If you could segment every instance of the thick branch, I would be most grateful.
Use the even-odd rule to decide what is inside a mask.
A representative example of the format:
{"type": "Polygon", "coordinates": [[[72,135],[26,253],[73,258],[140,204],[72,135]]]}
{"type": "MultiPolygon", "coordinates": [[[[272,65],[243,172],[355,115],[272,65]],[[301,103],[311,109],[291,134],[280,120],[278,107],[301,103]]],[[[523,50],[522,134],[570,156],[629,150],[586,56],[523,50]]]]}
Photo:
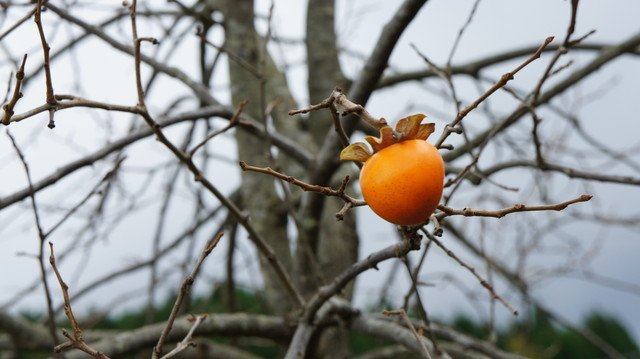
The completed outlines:
{"type": "MultiPolygon", "coordinates": [[[[427,0],[405,0],[389,22],[384,27],[381,34],[376,43],[372,52],[359,75],[350,88],[347,97],[354,103],[364,106],[369,98],[387,65],[390,56],[400,37],[427,0]]],[[[316,158],[312,177],[310,182],[322,184],[328,183],[333,173],[341,163],[337,160],[341,148],[339,134],[331,133],[325,141],[316,158]]],[[[349,117],[344,124],[345,133],[349,136],[355,128],[357,121],[349,117]]],[[[322,201],[323,197],[318,198],[309,202],[322,201]]],[[[319,207],[316,203],[311,203],[311,208],[319,207]]]]}
{"type": "MultiPolygon", "coordinates": [[[[222,336],[226,337],[247,336],[253,336],[281,341],[288,339],[292,334],[292,329],[283,318],[261,315],[210,313],[195,330],[194,336],[222,336]]],[[[166,324],[158,323],[130,331],[121,332],[92,343],[92,347],[100,351],[108,351],[112,357],[122,357],[144,348],[151,348],[156,342],[166,324]]],[[[167,337],[166,343],[174,343],[183,339],[191,329],[193,325],[188,316],[183,316],[176,319],[171,332],[167,337]]],[[[78,353],[69,353],[66,359],[79,359],[85,357],[78,353]]]]}

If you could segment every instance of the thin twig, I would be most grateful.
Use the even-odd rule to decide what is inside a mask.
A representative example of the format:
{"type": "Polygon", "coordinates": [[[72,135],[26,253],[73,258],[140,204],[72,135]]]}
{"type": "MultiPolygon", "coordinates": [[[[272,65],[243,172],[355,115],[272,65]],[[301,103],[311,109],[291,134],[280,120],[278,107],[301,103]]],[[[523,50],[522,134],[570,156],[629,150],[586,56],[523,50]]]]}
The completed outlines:
{"type": "Polygon", "coordinates": [[[141,43],[138,37],[136,16],[137,0],[133,0],[131,5],[129,6],[129,10],[131,22],[132,35],[133,41],[133,53],[135,70],[136,90],[137,90],[138,104],[137,105],[142,108],[146,108],[145,104],[144,95],[144,89],[142,85],[140,66],[141,62],[140,57],[140,47],[141,43]]]}
{"type": "Polygon", "coordinates": [[[503,297],[498,294],[490,283],[478,274],[474,267],[471,266],[458,257],[458,256],[445,246],[437,238],[426,231],[422,229],[421,230],[424,234],[439,247],[450,257],[455,260],[455,261],[474,275],[481,285],[486,288],[494,299],[496,299],[506,307],[514,316],[518,316],[518,311],[507,301],[503,297]]]}
{"type": "Polygon", "coordinates": [[[161,359],[168,359],[174,356],[190,346],[196,346],[191,340],[193,335],[195,331],[202,321],[206,319],[209,316],[205,313],[206,314],[197,315],[193,320],[194,323],[182,341],[179,342],[175,348],[168,353],[164,355],[161,359]]]}
{"type": "Polygon", "coordinates": [[[55,104],[56,100],[54,96],[54,91],[52,83],[52,78],[50,68],[50,47],[46,39],[43,28],[41,18],[42,9],[44,0],[38,0],[36,6],[34,20],[36,24],[40,38],[43,51],[44,64],[46,84],[46,102],[49,104],[55,104]]]}
{"type": "Polygon", "coordinates": [[[238,108],[231,118],[226,126],[219,130],[213,131],[205,136],[203,140],[195,146],[189,151],[189,155],[192,157],[198,149],[205,145],[208,141],[217,136],[225,132],[239,124],[239,119],[240,115],[249,101],[244,100],[239,103],[238,108]]]}
{"type": "Polygon", "coordinates": [[[69,334],[65,329],[63,333],[70,341],[54,347],[54,352],[59,353],[65,351],[71,348],[76,348],[98,359],[109,359],[109,357],[103,353],[92,348],[86,343],[83,337],[82,331],[73,313],[68,292],[69,287],[64,281],[56,264],[53,244],[49,241],[50,252],[49,261],[55,273],[62,291],[64,303],[64,310],[66,315],[69,320],[74,332],[73,336],[69,334]]]}
{"type": "Polygon", "coordinates": [[[459,209],[455,209],[439,204],[438,209],[442,212],[435,215],[439,219],[441,219],[449,216],[460,215],[468,217],[488,217],[501,218],[508,214],[519,212],[544,211],[560,211],[573,204],[590,201],[589,200],[594,196],[585,194],[574,199],[555,204],[547,205],[533,205],[535,206],[521,204],[517,204],[511,207],[495,210],[488,210],[468,208],[459,209]]]}
{"type": "Polygon", "coordinates": [[[73,207],[55,224],[47,231],[44,234],[47,238],[58,228],[64,223],[82,206],[93,196],[101,192],[102,185],[116,175],[125,157],[119,157],[116,161],[112,169],[107,172],[102,178],[86,196],[82,199],[73,207]]]}
{"type": "Polygon", "coordinates": [[[452,60],[457,49],[461,39],[464,33],[471,23],[477,10],[480,0],[476,0],[473,5],[471,10],[464,24],[459,30],[453,45],[450,51],[446,64],[446,68],[448,71],[451,67],[452,60]]]}
{"type": "Polygon", "coordinates": [[[5,37],[16,29],[21,25],[27,21],[36,11],[36,10],[35,6],[32,10],[27,13],[1,34],[0,35],[0,42],[5,37]]]}
{"type": "Polygon", "coordinates": [[[287,115],[292,116],[300,114],[304,114],[322,109],[330,108],[331,105],[333,101],[334,100],[332,96],[331,96],[317,104],[311,105],[308,107],[300,109],[292,110],[289,111],[287,115]]]}
{"type": "MultiPolygon", "coordinates": [[[[44,0],[38,0],[36,6],[34,18],[38,31],[41,42],[41,46],[43,51],[43,67],[45,71],[46,97],[46,103],[50,105],[56,105],[56,100],[53,87],[50,65],[50,47],[46,39],[41,20],[41,16],[44,0]]],[[[51,129],[55,128],[55,123],[54,119],[55,109],[52,107],[49,111],[49,121],[47,126],[51,129]]]]}
{"type": "Polygon", "coordinates": [[[640,177],[636,177],[624,175],[609,174],[601,172],[589,172],[574,168],[545,161],[543,168],[540,168],[538,163],[534,160],[513,160],[497,164],[489,168],[482,170],[481,174],[486,177],[504,170],[520,167],[534,168],[542,171],[557,172],[561,173],[570,178],[576,178],[607,183],[615,183],[629,185],[640,185],[640,177]]]}
{"type": "Polygon", "coordinates": [[[491,95],[512,80],[517,73],[529,64],[540,57],[541,54],[547,45],[553,41],[554,37],[552,36],[546,38],[542,45],[538,48],[536,52],[513,70],[510,72],[503,74],[497,82],[482,95],[472,103],[458,113],[455,119],[445,126],[443,133],[437,141],[435,145],[437,148],[441,148],[444,142],[451,133],[455,131],[456,126],[473,110],[491,95]]]}
{"type": "Polygon", "coordinates": [[[431,320],[430,320],[426,309],[418,289],[418,274],[425,261],[425,259],[432,242],[428,241],[423,251],[419,262],[415,269],[412,271],[408,255],[404,257],[403,261],[411,280],[411,287],[406,296],[405,297],[403,308],[405,311],[409,306],[409,300],[412,293],[415,293],[416,301],[416,305],[418,313],[425,325],[429,338],[432,342],[436,356],[440,356],[443,352],[432,329],[431,320]]]}
{"type": "MultiPolygon", "coordinates": [[[[365,201],[359,200],[348,195],[344,192],[349,181],[349,176],[346,176],[340,187],[336,190],[329,187],[310,184],[300,180],[292,176],[278,172],[269,167],[258,167],[249,165],[243,161],[239,161],[240,166],[243,171],[251,171],[270,175],[292,184],[306,191],[316,192],[328,196],[338,197],[344,201],[346,206],[348,204],[350,208],[367,205],[365,201]]],[[[338,213],[344,215],[345,208],[338,213]]]]}
{"type": "Polygon", "coordinates": [[[1,121],[3,125],[8,125],[14,113],[14,108],[19,99],[23,97],[21,90],[22,83],[25,75],[24,70],[27,58],[27,54],[25,54],[22,61],[20,66],[17,71],[15,75],[16,81],[13,94],[9,102],[2,106],[4,113],[3,117],[1,121]]]}
{"type": "Polygon", "coordinates": [[[39,249],[38,260],[42,284],[44,289],[47,306],[48,320],[50,334],[53,340],[54,344],[58,344],[57,332],[50,289],[46,277],[46,271],[44,261],[44,254],[46,237],[41,224],[38,207],[36,202],[34,189],[29,167],[24,155],[20,149],[11,133],[7,129],[6,133],[10,140],[24,168],[28,183],[29,189],[29,196],[31,200],[31,205],[39,239],[39,249]]]}
{"type": "MultiPolygon", "coordinates": [[[[387,125],[385,118],[376,118],[369,113],[364,107],[349,100],[340,88],[336,88],[328,98],[317,104],[305,108],[289,111],[289,115],[291,116],[310,112],[325,108],[330,108],[340,115],[354,114],[361,118],[366,123],[374,128],[379,129],[387,125]]],[[[342,131],[337,133],[341,136],[341,141],[345,141],[343,137],[347,137],[346,132],[342,131]]]]}
{"type": "MultiPolygon", "coordinates": [[[[181,172],[182,168],[178,162],[165,182],[165,186],[163,191],[164,195],[157,219],[151,247],[152,256],[157,259],[160,248],[160,244],[165,226],[168,222],[167,217],[170,204],[178,182],[178,176],[181,172]]],[[[146,322],[151,323],[155,321],[156,308],[155,303],[155,295],[158,283],[158,260],[153,260],[150,264],[150,275],[149,284],[147,290],[147,295],[146,322]]],[[[196,123],[192,123],[180,147],[184,151],[191,143],[196,123]]],[[[192,255],[187,257],[185,261],[191,262],[192,255]]]]}
{"type": "Polygon", "coordinates": [[[410,330],[420,345],[420,347],[425,358],[430,359],[432,358],[423,340],[421,335],[417,332],[413,324],[407,315],[404,309],[400,309],[398,310],[387,310],[383,311],[383,314],[389,316],[393,315],[397,315],[401,317],[405,324],[410,330]]]}
{"type": "Polygon", "coordinates": [[[551,59],[544,72],[530,96],[532,105],[533,104],[537,103],[542,88],[544,84],[551,75],[554,67],[560,57],[568,52],[569,48],[579,43],[583,39],[594,32],[591,32],[574,42],[570,40],[575,30],[579,0],[571,0],[571,15],[569,24],[563,43],[556,51],[553,58],[551,59]]]}
{"type": "Polygon", "coordinates": [[[189,292],[192,285],[193,284],[203,262],[216,246],[222,237],[224,232],[220,232],[207,242],[196,263],[191,273],[183,280],[177,297],[173,307],[171,313],[154,349],[153,348],[152,358],[155,359],[159,358],[162,353],[162,348],[172,328],[174,322],[177,316],[183,300],[189,292]]]}
{"type": "MultiPolygon", "coordinates": [[[[222,203],[228,208],[247,231],[251,240],[255,243],[259,251],[267,260],[271,265],[287,291],[299,306],[304,306],[305,301],[301,294],[295,287],[289,275],[273,250],[262,236],[258,233],[250,222],[248,216],[244,213],[206,178],[202,172],[196,165],[188,154],[176,147],[166,136],[159,125],[148,112],[146,107],[137,106],[134,112],[139,114],[153,131],[157,139],[165,146],[191,171],[194,176],[195,181],[200,183],[222,203]]],[[[135,64],[136,77],[139,78],[140,74],[140,55],[138,51],[138,58],[135,64]]],[[[139,95],[143,93],[140,82],[137,82],[139,95]]],[[[135,15],[135,8],[136,2],[134,1],[130,11],[135,15]]],[[[132,25],[135,24],[135,16],[132,16],[132,25]]],[[[134,44],[136,38],[137,34],[134,37],[134,44]]]]}
{"type": "Polygon", "coordinates": [[[211,46],[220,52],[227,54],[230,60],[235,62],[246,70],[255,77],[259,79],[261,78],[261,72],[249,63],[243,59],[239,56],[227,50],[224,46],[220,46],[213,43],[207,39],[206,35],[201,28],[198,28],[196,35],[202,39],[205,43],[211,46]]]}
{"type": "MultiPolygon", "coordinates": [[[[334,104],[330,104],[330,110],[332,117],[334,125],[334,129],[339,136],[342,147],[347,147],[349,144],[349,138],[345,132],[337,110],[334,104]]],[[[353,162],[360,167],[361,167],[361,162],[353,162]]]]}
{"type": "Polygon", "coordinates": [[[539,126],[542,120],[538,115],[533,106],[529,106],[529,111],[530,111],[533,124],[532,127],[532,132],[531,130],[533,140],[536,158],[536,161],[541,169],[545,167],[545,160],[543,156],[542,149],[542,145],[539,134],[539,126]]]}
{"type": "Polygon", "coordinates": [[[159,358],[162,353],[162,347],[173,326],[173,323],[178,315],[183,300],[188,294],[204,261],[211,252],[216,246],[222,237],[223,232],[219,232],[214,237],[207,241],[207,242],[190,274],[185,278],[180,287],[180,291],[177,297],[165,326],[156,345],[153,349],[152,358],[155,359],[159,358]]]}

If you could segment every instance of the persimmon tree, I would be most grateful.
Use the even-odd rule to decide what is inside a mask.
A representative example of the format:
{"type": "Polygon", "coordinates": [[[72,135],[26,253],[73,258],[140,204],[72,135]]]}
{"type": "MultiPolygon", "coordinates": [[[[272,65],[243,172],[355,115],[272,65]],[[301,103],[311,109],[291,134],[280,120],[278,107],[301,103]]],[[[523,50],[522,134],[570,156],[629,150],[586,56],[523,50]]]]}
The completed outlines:
{"type": "MultiPolygon", "coordinates": [[[[362,357],[521,357],[496,348],[496,311],[515,316],[532,306],[584,336],[609,357],[623,357],[611,345],[589,331],[573,327],[561,312],[537,300],[531,289],[543,278],[573,272],[607,286],[631,288],[633,284],[598,276],[586,269],[597,245],[587,246],[554,231],[583,220],[609,226],[629,226],[636,222],[591,210],[594,182],[638,187],[640,167],[628,150],[596,139],[578,116],[562,107],[558,99],[619,57],[638,54],[640,34],[612,43],[589,42],[592,32],[578,33],[579,0],[564,3],[564,30],[526,45],[458,65],[454,55],[465,51],[460,42],[474,20],[480,2],[448,16],[464,19],[445,63],[432,62],[428,49],[417,44],[401,45],[400,37],[412,27],[420,27],[420,13],[430,11],[426,0],[403,0],[382,22],[366,24],[377,37],[370,53],[353,55],[348,41],[339,41],[334,0],[310,0],[306,5],[305,32],[298,38],[281,37],[274,17],[280,4],[243,0],[100,3],[41,0],[32,2],[2,1],[2,74],[7,82],[3,106],[5,178],[20,183],[0,198],[1,214],[6,236],[20,238],[21,251],[36,271],[33,279],[2,264],[2,272],[21,277],[21,285],[0,308],[0,354],[15,357],[31,352],[63,353],[68,358],[87,356],[116,358],[139,353],[156,358],[205,355],[229,358],[254,358],[240,339],[258,337],[278,345],[284,358],[350,358],[349,337],[353,332],[383,339],[388,346],[365,353],[362,357]],[[477,340],[430,319],[424,284],[457,283],[456,276],[474,277],[471,302],[488,315],[491,336],[477,340]],[[128,296],[147,306],[147,325],[118,333],[94,330],[90,321],[77,314],[85,296],[115,289],[115,303],[124,305],[128,296]],[[386,114],[370,105],[371,96],[394,98],[417,83],[426,96],[446,102],[446,109],[430,114],[427,105],[386,114]],[[399,304],[382,312],[367,312],[353,303],[355,280],[386,262],[394,262],[392,269],[378,275],[379,301],[399,304]],[[236,289],[243,266],[240,256],[258,264],[259,271],[244,271],[259,287],[269,306],[268,314],[237,313],[236,289]],[[226,312],[192,312],[193,285],[224,290],[226,312]],[[367,197],[374,211],[394,223],[395,238],[385,249],[365,244],[371,227],[392,225],[367,211],[367,197]],[[39,297],[44,322],[28,321],[14,311],[25,296],[39,297]],[[409,47],[422,68],[396,71],[390,55],[400,46],[409,47]],[[437,250],[458,265],[455,272],[423,279],[437,250]],[[106,242],[135,242],[134,262],[124,263],[111,257],[106,242]],[[394,148],[404,148],[381,164],[365,164],[361,194],[359,162],[394,148]],[[158,316],[157,300],[168,292],[177,298],[168,318],[158,316]],[[349,56],[358,58],[358,72],[348,75],[340,61],[349,56]],[[288,51],[305,51],[303,65],[290,64],[288,51]],[[537,266],[551,245],[557,260],[537,266]],[[570,134],[582,141],[578,150],[562,140],[570,134]],[[404,282],[403,294],[387,293],[388,286],[404,282]],[[590,54],[582,63],[571,62],[576,51],[590,54]],[[128,287],[123,279],[134,276],[144,281],[128,287]],[[602,159],[613,172],[592,169],[602,159]],[[52,153],[52,141],[64,144],[61,154],[52,153]],[[367,213],[367,223],[358,228],[356,215],[367,213]],[[390,178],[370,193],[371,182],[390,178]],[[502,110],[495,112],[491,105],[497,96],[502,110]],[[397,167],[410,167],[396,177],[391,174],[397,167]],[[500,218],[517,216],[525,225],[500,218]],[[517,177],[500,176],[517,168],[517,177]],[[364,135],[368,144],[354,144],[364,135]],[[89,271],[92,261],[104,263],[89,271]],[[267,3],[266,13],[255,9],[267,3]]],[[[98,310],[108,316],[115,304],[105,301],[98,310]]]]}

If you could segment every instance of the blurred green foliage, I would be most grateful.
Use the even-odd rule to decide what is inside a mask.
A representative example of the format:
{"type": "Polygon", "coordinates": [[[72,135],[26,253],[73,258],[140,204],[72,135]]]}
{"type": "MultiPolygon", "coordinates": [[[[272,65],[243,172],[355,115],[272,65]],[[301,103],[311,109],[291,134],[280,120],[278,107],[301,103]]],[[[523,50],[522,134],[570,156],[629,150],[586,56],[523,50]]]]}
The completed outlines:
{"type": "MultiPolygon", "coordinates": [[[[578,333],[557,325],[541,311],[534,308],[522,320],[497,330],[497,346],[505,350],[533,358],[566,359],[587,359],[606,358],[605,354],[578,333]]],[[[628,358],[640,359],[640,349],[628,331],[620,321],[613,316],[603,312],[592,312],[583,319],[580,328],[587,328],[599,336],[611,346],[628,358]]],[[[102,317],[98,320],[94,320],[89,329],[124,331],[133,329],[146,325],[148,318],[148,308],[142,308],[102,317]]],[[[230,338],[215,338],[215,342],[233,345],[262,358],[281,358],[284,353],[284,347],[265,340],[258,340],[230,338]]],[[[192,298],[184,313],[221,313],[230,311],[230,297],[221,289],[217,289],[209,296],[192,298]]],[[[233,310],[239,312],[268,314],[268,308],[264,298],[260,293],[239,289],[233,293],[233,310]]],[[[462,332],[485,341],[490,335],[488,324],[478,321],[467,315],[460,314],[446,324],[462,332]]],[[[352,333],[351,344],[353,354],[358,355],[393,344],[358,333],[352,333]]],[[[166,301],[157,307],[154,316],[156,322],[165,320],[169,315],[176,297],[168,297],[166,301]]],[[[47,353],[20,353],[20,358],[40,358],[47,357],[47,353]]],[[[40,319],[41,315],[30,313],[23,313],[26,318],[35,321],[40,319]]],[[[381,312],[382,309],[378,308],[371,312],[381,312]]]]}
{"type": "MultiPolygon", "coordinates": [[[[587,359],[608,357],[602,351],[578,333],[572,330],[554,324],[549,316],[543,312],[534,308],[526,318],[507,327],[498,330],[498,346],[507,351],[519,353],[528,357],[535,358],[571,359],[576,358],[587,359]]],[[[620,321],[613,316],[604,312],[594,311],[585,317],[579,327],[581,329],[587,329],[594,333],[627,358],[640,358],[640,349],[629,332],[620,321]]],[[[467,316],[459,315],[450,323],[455,329],[481,339],[489,338],[489,331],[487,325],[471,319],[467,316]]]]}

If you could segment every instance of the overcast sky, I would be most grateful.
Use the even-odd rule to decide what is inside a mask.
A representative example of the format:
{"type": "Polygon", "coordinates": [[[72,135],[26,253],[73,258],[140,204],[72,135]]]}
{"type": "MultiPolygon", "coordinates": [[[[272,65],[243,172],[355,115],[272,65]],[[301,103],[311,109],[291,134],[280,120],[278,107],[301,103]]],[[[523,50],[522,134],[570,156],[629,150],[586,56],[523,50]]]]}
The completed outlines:
{"type": "MultiPolygon", "coordinates": [[[[61,270],[66,271],[73,291],[110,269],[148,256],[157,208],[152,191],[163,183],[155,179],[150,188],[139,170],[164,165],[171,155],[155,141],[143,141],[128,152],[126,191],[138,192],[152,203],[140,209],[135,217],[122,221],[108,238],[99,242],[92,250],[69,260],[61,270]],[[82,275],[71,275],[78,266],[87,266],[82,275]]],[[[570,2],[557,0],[533,1],[483,0],[455,55],[453,63],[464,63],[496,52],[522,46],[536,46],[551,34],[560,42],[568,24],[570,2]]],[[[608,65],[568,93],[556,100],[555,104],[575,111],[589,133],[617,149],[626,149],[638,143],[637,106],[640,80],[639,59],[627,55],[608,65]]],[[[57,113],[58,125],[54,131],[48,131],[44,115],[11,126],[29,161],[34,178],[41,178],[66,163],[98,148],[105,140],[118,138],[128,126],[128,116],[73,110],[57,113]]],[[[131,60],[97,41],[89,41],[76,48],[77,58],[66,56],[54,63],[55,88],[61,93],[84,92],[87,97],[130,105],[135,101],[131,60]]],[[[391,59],[392,71],[423,69],[424,64],[409,44],[414,44],[435,63],[444,65],[460,26],[464,23],[474,1],[430,0],[400,40],[391,59]]],[[[594,308],[618,315],[640,341],[639,295],[613,290],[575,278],[557,278],[534,287],[534,296],[574,322],[594,308]]],[[[551,234],[555,240],[580,241],[582,245],[600,244],[599,251],[588,267],[596,273],[640,286],[637,255],[640,251],[639,226],[598,226],[582,221],[551,234]]],[[[38,276],[36,261],[19,253],[36,253],[37,240],[26,201],[0,213],[0,305],[38,276]]],[[[369,54],[386,20],[394,13],[399,1],[339,1],[337,28],[340,46],[356,54],[369,54]]],[[[602,43],[617,43],[639,31],[640,2],[618,1],[584,1],[580,6],[576,30],[577,37],[593,29],[597,31],[588,41],[602,43]]],[[[448,317],[461,311],[476,313],[466,297],[442,276],[451,274],[472,290],[483,293],[476,279],[443,254],[433,250],[422,279],[436,285],[423,290],[427,307],[434,316],[448,317]]],[[[416,83],[384,90],[374,95],[366,108],[375,115],[394,120],[414,112],[426,112],[439,128],[455,116],[451,104],[416,83]]],[[[585,191],[595,195],[594,201],[568,209],[574,213],[604,213],[616,217],[632,218],[640,214],[636,204],[640,201],[640,187],[594,184],[588,186],[553,175],[547,179],[556,183],[552,199],[569,199],[585,191]]],[[[393,227],[363,208],[358,210],[362,238],[360,257],[397,241],[393,227]]],[[[300,40],[304,31],[305,2],[301,1],[275,1],[274,34],[300,40]]],[[[239,178],[238,167],[226,160],[235,160],[234,143],[229,136],[214,140],[215,151],[221,158],[214,170],[213,181],[227,192],[235,188],[239,178]]],[[[0,177],[3,181],[0,197],[26,186],[24,174],[4,134],[0,139],[0,177]]],[[[40,62],[35,27],[30,23],[2,41],[3,50],[16,58],[29,51],[28,73],[40,62]]],[[[304,47],[295,45],[272,49],[279,59],[293,65],[288,78],[298,101],[306,102],[304,47]]],[[[75,304],[79,308],[99,307],[146,283],[148,274],[143,273],[112,283],[75,304]]],[[[530,217],[486,221],[485,239],[489,247],[504,248],[519,240],[517,228],[534,215],[523,214],[530,217]]],[[[37,197],[54,212],[59,202],[67,204],[65,192],[86,184],[88,178],[99,179],[101,170],[83,170],[82,175],[76,175],[37,197]]],[[[368,272],[358,278],[356,304],[365,307],[378,292],[380,279],[386,276],[393,263],[383,263],[380,272],[368,272]]],[[[164,78],[149,94],[149,108],[158,111],[183,88],[164,78]]],[[[259,286],[252,248],[246,241],[241,243],[240,260],[244,285],[259,286]]],[[[525,201],[531,197],[530,179],[511,172],[499,175],[499,180],[521,189],[515,194],[504,194],[512,199],[525,201]]],[[[518,75],[512,86],[530,90],[550,57],[545,56],[518,75]]],[[[42,80],[33,80],[26,89],[17,112],[42,104],[43,92],[42,80]]],[[[224,241],[210,259],[203,281],[223,279],[224,241]]],[[[471,206],[484,195],[469,185],[454,203],[456,207],[471,206]]],[[[214,95],[228,103],[228,94],[223,88],[228,82],[223,66],[214,77],[214,95]]],[[[508,95],[498,94],[490,103],[496,113],[507,114],[515,107],[508,95]]],[[[340,59],[347,75],[355,77],[363,61],[357,56],[345,55],[340,59]]],[[[108,17],[113,1],[100,1],[96,10],[84,10],[88,20],[108,17]]],[[[41,290],[22,299],[17,308],[43,309],[41,290]]],[[[169,62],[195,75],[195,58],[175,55],[169,62]]],[[[60,26],[50,40],[53,49],[79,30],[60,26]]],[[[603,161],[593,163],[593,170],[639,176],[624,167],[612,167],[603,161]]],[[[192,203],[176,206],[173,219],[189,221],[192,203]]],[[[495,78],[516,66],[517,60],[490,69],[485,75],[495,78]]],[[[477,96],[473,86],[460,79],[461,98],[468,101],[477,96]]],[[[25,13],[21,8],[10,10],[0,32],[25,13]]],[[[70,229],[61,231],[53,240],[62,248],[69,244],[70,229]]],[[[486,120],[479,116],[468,116],[470,131],[481,129],[486,120]]],[[[572,54],[573,68],[586,64],[593,56],[572,54]]],[[[184,228],[179,223],[168,225],[165,243],[184,228]]],[[[7,79],[14,65],[0,62],[0,79],[7,79]]],[[[158,27],[141,26],[141,34],[158,37],[158,27]]],[[[188,34],[182,49],[193,49],[197,40],[188,34]]],[[[115,28],[111,31],[125,42],[128,28],[115,28]]],[[[395,281],[395,292],[405,294],[407,281],[395,281]]],[[[553,139],[559,135],[551,123],[543,133],[553,139]]],[[[553,255],[533,259],[539,265],[554,261],[553,255]]],[[[258,13],[266,14],[269,2],[258,1],[258,13]]],[[[480,221],[465,219],[469,229],[484,226],[480,221]]],[[[52,25],[56,15],[45,12],[45,25],[52,25]]],[[[430,89],[444,89],[444,85],[435,80],[428,83],[430,89]]],[[[497,289],[508,298],[516,298],[501,284],[497,289]]],[[[164,289],[177,287],[178,275],[164,289]]],[[[179,263],[184,251],[167,262],[179,263]]],[[[500,318],[508,318],[506,311],[498,307],[500,318]]],[[[470,257],[450,240],[451,247],[470,257]]],[[[145,45],[144,51],[150,54],[155,50],[145,45]]],[[[572,148],[583,148],[583,144],[576,142],[572,148]]],[[[48,226],[56,221],[45,218],[48,226]]],[[[637,152],[629,152],[638,160],[637,152]]]]}

